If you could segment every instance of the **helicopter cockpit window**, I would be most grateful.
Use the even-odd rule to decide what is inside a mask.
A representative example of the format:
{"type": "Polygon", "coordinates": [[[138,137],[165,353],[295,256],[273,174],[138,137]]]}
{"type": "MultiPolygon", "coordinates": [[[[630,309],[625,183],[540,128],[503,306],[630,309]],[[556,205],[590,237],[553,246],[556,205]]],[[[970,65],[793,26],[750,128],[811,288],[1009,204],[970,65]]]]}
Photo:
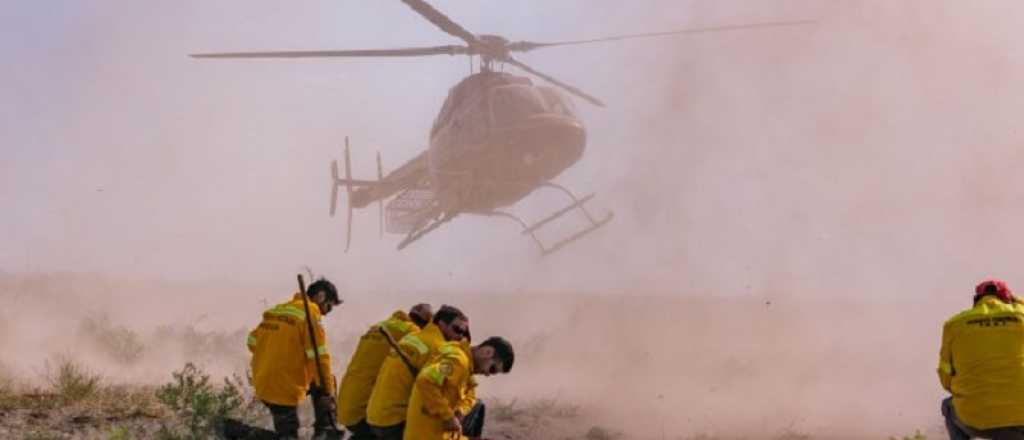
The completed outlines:
{"type": "Polygon", "coordinates": [[[495,88],[491,94],[491,104],[492,116],[495,124],[506,124],[519,122],[534,114],[548,112],[545,100],[535,93],[533,87],[521,85],[508,85],[495,88]]]}
{"type": "Polygon", "coordinates": [[[558,114],[575,118],[575,108],[572,102],[564,97],[554,89],[550,87],[541,86],[536,88],[543,97],[549,111],[558,114]]]}

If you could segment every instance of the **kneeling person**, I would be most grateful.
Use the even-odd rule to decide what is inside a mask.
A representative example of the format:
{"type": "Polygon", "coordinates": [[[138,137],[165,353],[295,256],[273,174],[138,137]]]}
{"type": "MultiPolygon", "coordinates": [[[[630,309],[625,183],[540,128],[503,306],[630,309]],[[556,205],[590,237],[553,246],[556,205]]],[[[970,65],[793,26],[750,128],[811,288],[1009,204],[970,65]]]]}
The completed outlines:
{"type": "Polygon", "coordinates": [[[338,395],[338,421],[348,428],[352,435],[349,440],[372,440],[376,438],[366,421],[367,406],[373,389],[384,361],[391,349],[389,338],[393,341],[401,340],[406,335],[418,332],[429,323],[433,315],[430,304],[417,304],[411,308],[407,315],[404,311],[395,311],[390,318],[374,325],[362,336],[342,378],[338,395]]]}
{"type": "Polygon", "coordinates": [[[334,379],[331,373],[331,358],[326,349],[326,336],[320,321],[341,303],[335,286],[327,279],[321,279],[308,286],[307,292],[297,292],[291,301],[283,303],[265,311],[260,325],[249,333],[247,344],[252,354],[251,368],[256,397],[268,407],[272,416],[275,430],[281,439],[297,438],[299,427],[297,407],[308,393],[313,396],[315,418],[314,429],[317,435],[334,434],[331,418],[335,412],[335,403],[330,391],[334,389],[334,379]],[[308,319],[316,334],[316,347],[310,334],[308,319]],[[303,295],[308,295],[308,317],[307,315],[303,295]],[[318,371],[323,371],[325,384],[321,384],[318,371]]]}
{"type": "Polygon", "coordinates": [[[473,401],[472,391],[475,386],[472,375],[489,376],[510,371],[514,362],[514,352],[508,341],[499,337],[493,337],[476,346],[471,347],[465,342],[448,342],[439,349],[439,353],[418,375],[410,398],[406,420],[406,428],[403,439],[410,440],[466,439],[466,436],[477,437],[482,434],[483,420],[483,406],[473,401]]]}

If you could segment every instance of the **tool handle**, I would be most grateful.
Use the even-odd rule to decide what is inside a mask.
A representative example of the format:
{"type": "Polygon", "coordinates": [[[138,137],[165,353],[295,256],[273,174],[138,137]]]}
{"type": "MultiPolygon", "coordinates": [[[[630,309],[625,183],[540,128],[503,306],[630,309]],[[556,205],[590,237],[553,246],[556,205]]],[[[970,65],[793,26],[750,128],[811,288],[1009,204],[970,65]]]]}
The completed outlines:
{"type": "MultiPolygon", "coordinates": [[[[327,388],[324,372],[319,360],[320,354],[318,348],[319,346],[313,325],[309,307],[309,300],[302,274],[298,274],[297,278],[300,289],[300,293],[302,297],[306,316],[307,327],[313,348],[314,360],[317,370],[321,391],[330,397],[333,390],[327,388]]],[[[330,420],[331,427],[338,431],[334,421],[334,415],[331,415],[330,420]]]]}
{"type": "Polygon", "coordinates": [[[298,273],[297,278],[303,300],[305,311],[307,317],[306,322],[313,349],[314,357],[321,388],[327,395],[331,395],[331,390],[327,390],[325,376],[321,365],[319,361],[318,343],[309,308],[309,299],[307,294],[304,280],[302,275],[298,273]]]}

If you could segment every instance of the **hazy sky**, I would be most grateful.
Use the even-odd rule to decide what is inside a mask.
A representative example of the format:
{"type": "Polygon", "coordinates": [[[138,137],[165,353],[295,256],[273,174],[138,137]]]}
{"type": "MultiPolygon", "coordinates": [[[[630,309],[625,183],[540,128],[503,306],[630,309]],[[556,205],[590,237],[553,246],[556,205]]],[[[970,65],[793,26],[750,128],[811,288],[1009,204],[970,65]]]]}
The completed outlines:
{"type": "MultiPolygon", "coordinates": [[[[548,49],[520,56],[524,61],[607,101],[601,110],[576,100],[590,135],[586,157],[557,180],[580,193],[598,192],[591,209],[617,212],[610,226],[554,256],[544,259],[510,222],[459,217],[401,253],[393,250],[400,237],[376,238],[376,209],[357,213],[353,250],[344,255],[343,219],[328,217],[329,161],[339,157],[343,136],[351,136],[357,176],[372,176],[375,151],[382,151],[386,168],[396,167],[426,146],[428,129],[450,86],[469,73],[466,57],[341,60],[216,61],[187,59],[186,54],[206,51],[367,48],[458,43],[397,1],[326,1],[291,3],[252,0],[209,2],[14,2],[0,19],[0,47],[7,59],[0,96],[0,204],[0,270],[14,272],[68,270],[152,278],[269,280],[289,277],[304,264],[358,289],[585,290],[703,292],[781,295],[836,291],[882,297],[894,290],[929,296],[938,288],[968,290],[977,277],[991,274],[1024,281],[1018,265],[1024,195],[1016,170],[1024,158],[1016,120],[1024,98],[1020,29],[1024,8],[1012,1],[682,1],[434,2],[435,6],[473,32],[542,41],[759,21],[817,19],[814,26],[548,49]]],[[[514,209],[535,220],[559,201],[543,195],[514,209]]]]}

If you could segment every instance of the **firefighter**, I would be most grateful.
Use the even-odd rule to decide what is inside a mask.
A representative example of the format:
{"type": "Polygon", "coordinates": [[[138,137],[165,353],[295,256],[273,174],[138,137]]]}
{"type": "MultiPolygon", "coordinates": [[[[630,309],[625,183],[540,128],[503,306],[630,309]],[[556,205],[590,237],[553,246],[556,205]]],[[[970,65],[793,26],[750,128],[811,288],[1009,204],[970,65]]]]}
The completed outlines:
{"type": "Polygon", "coordinates": [[[408,407],[404,440],[460,440],[482,436],[483,420],[483,407],[475,402],[470,392],[474,389],[473,375],[489,376],[510,371],[514,362],[514,351],[508,341],[499,337],[493,337],[476,346],[470,347],[467,341],[445,343],[438,350],[439,354],[418,374],[408,407]]]}
{"type": "Polygon", "coordinates": [[[369,399],[382,365],[391,348],[390,341],[398,341],[408,334],[418,332],[430,322],[433,315],[430,304],[417,304],[411,308],[407,314],[402,311],[395,311],[390,318],[374,325],[362,336],[349,363],[341,382],[338,394],[338,421],[348,429],[352,434],[349,440],[373,440],[375,437],[366,421],[366,410],[369,399]]]}
{"type": "Polygon", "coordinates": [[[299,424],[297,406],[308,393],[313,397],[315,420],[314,427],[315,437],[338,435],[332,430],[336,403],[330,393],[334,388],[334,379],[331,373],[331,358],[327,350],[326,336],[320,321],[341,303],[335,286],[327,279],[319,279],[307,288],[309,316],[313,325],[317,347],[313,343],[309,330],[303,294],[297,292],[291,301],[283,303],[265,311],[260,325],[249,333],[247,344],[252,354],[251,368],[256,397],[268,407],[272,416],[275,430],[281,439],[297,439],[299,424]],[[325,384],[320,383],[317,361],[325,377],[325,384]]]}
{"type": "Polygon", "coordinates": [[[416,376],[421,368],[437,353],[437,349],[446,341],[459,341],[470,337],[468,318],[457,308],[445,304],[435,313],[431,323],[418,333],[407,335],[398,342],[395,349],[390,352],[382,365],[367,407],[367,422],[375,436],[382,440],[397,440],[402,438],[408,402],[416,376]]]}
{"type": "Polygon", "coordinates": [[[986,280],[976,286],[972,307],[952,317],[944,324],[938,371],[941,385],[953,395],[943,400],[941,409],[950,438],[954,440],[968,439],[972,437],[1002,439],[1024,439],[1024,306],[1017,301],[1004,281],[986,280]]]}

